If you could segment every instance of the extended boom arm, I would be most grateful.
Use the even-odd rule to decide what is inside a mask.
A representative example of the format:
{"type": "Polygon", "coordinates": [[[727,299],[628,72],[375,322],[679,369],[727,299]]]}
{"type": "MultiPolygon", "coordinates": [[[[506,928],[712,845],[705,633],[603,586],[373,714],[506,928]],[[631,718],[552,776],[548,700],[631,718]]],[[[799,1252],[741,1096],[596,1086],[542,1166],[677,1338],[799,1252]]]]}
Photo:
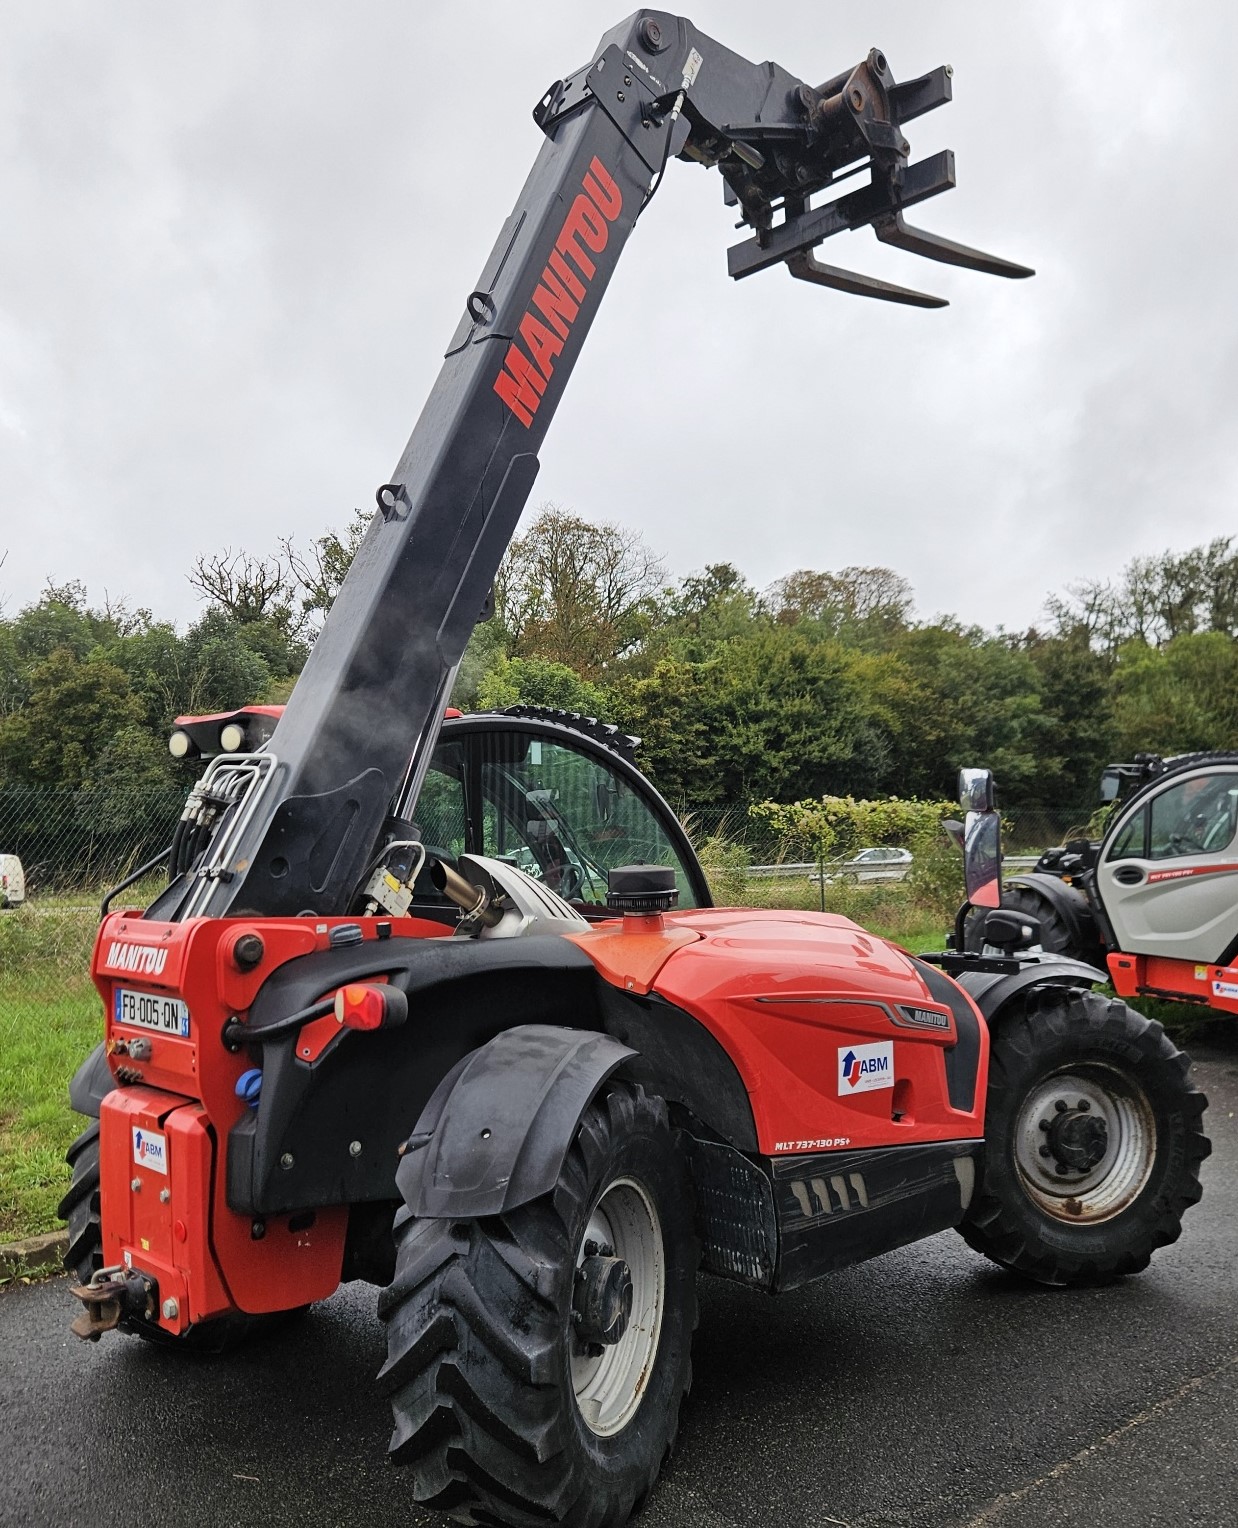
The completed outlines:
{"type": "Polygon", "coordinates": [[[718,167],[751,235],[729,251],[730,273],[737,278],[784,260],[796,277],[889,300],[939,306],[938,300],[819,264],[810,251],[833,233],[871,224],[879,238],[928,257],[1012,277],[1031,272],[905,226],[902,209],[954,185],[950,153],[910,166],[902,123],[951,99],[949,69],[896,85],[881,52],[815,88],[771,63],[753,64],[710,40],[683,18],[642,10],[604,37],[588,66],[551,87],[533,113],[547,140],[466,305],[432,392],[389,484],[378,490],[379,508],[273,737],[259,754],[216,759],[189,799],[185,820],[214,835],[191,871],[178,877],[148,912],[154,917],[221,916],[241,908],[269,915],[345,911],[382,841],[388,816],[410,816],[431,754],[454,673],[537,475],[538,448],[628,235],[672,156],[718,167]],[[869,183],[814,208],[812,198],[863,169],[869,183]]]}

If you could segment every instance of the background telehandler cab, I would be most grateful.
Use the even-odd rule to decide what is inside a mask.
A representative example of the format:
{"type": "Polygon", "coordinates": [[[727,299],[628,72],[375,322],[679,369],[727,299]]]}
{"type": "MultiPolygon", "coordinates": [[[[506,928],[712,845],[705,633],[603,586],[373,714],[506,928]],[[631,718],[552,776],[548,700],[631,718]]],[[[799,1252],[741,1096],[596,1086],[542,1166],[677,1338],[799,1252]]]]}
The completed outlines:
{"type": "MultiPolygon", "coordinates": [[[[712,908],[681,831],[618,744],[533,716],[443,719],[453,676],[538,471],[537,451],[626,239],[672,157],[718,169],[747,233],[728,256],[735,277],[778,263],[815,284],[925,306],[937,300],[822,265],[812,250],[834,232],[871,226],[880,239],[932,258],[1010,276],[1028,271],[908,227],[903,210],[954,183],[949,153],[911,164],[905,124],[951,97],[948,69],[898,83],[880,50],[817,85],[728,51],[678,16],[642,10],[604,36],[583,67],[552,85],[534,109],[545,145],[462,313],[431,396],[283,714],[217,718],[220,747],[192,789],[168,853],[170,882],[145,911],[120,902],[102,920],[92,966],[104,1010],[104,1042],[75,1076],[70,1096],[89,1123],[70,1151],[74,1181],[63,1203],[82,1337],[119,1329],[181,1350],[230,1342],[359,1278],[379,1285],[395,1456],[416,1499],[465,1521],[617,1528],[646,1497],[673,1442],[690,1374],[698,1267],[773,1294],[951,1226],[996,1262],[1047,1284],[1093,1283],[1143,1268],[1198,1197],[1204,1100],[1160,1027],[1090,990],[1101,973],[1060,957],[918,959],[834,915],[712,908]]],[[[654,336],[642,336],[648,368],[665,366],[654,336]]]]}
{"type": "MultiPolygon", "coordinates": [[[[1078,839],[1045,851],[1031,872],[1006,879],[1001,907],[1033,920],[1043,949],[1106,966],[1115,989],[1125,997],[1157,997],[1211,1007],[1222,1013],[1238,1014],[1238,753],[1212,751],[1169,758],[1142,754],[1134,763],[1109,765],[1101,777],[1101,800],[1114,803],[1100,840],[1078,839]]],[[[976,951],[993,942],[983,915],[963,909],[956,926],[961,945],[976,951]]]]}

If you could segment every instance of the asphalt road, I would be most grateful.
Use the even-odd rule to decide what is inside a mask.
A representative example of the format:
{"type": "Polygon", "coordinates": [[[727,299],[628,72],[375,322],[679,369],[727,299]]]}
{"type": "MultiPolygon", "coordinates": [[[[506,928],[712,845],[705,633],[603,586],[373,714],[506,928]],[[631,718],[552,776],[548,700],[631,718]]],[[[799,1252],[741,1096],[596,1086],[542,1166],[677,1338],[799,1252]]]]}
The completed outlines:
{"type": "MultiPolygon", "coordinates": [[[[805,1291],[773,1302],[714,1280],[704,1283],[694,1382],[677,1454],[640,1521],[643,1528],[747,1528],[751,1526],[877,1528],[1235,1528],[1238,1517],[1238,1048],[1199,1054],[1197,1076],[1211,1099],[1204,1202],[1188,1215],[1184,1236],[1141,1276],[1098,1292],[1040,1292],[993,1270],[951,1233],[848,1271],[805,1291]]],[[[406,1528],[443,1523],[414,1505],[405,1479],[384,1460],[389,1415],[370,1383],[384,1356],[372,1290],[351,1286],[292,1328],[234,1357],[197,1361],[116,1336],[89,1347],[68,1335],[71,1303],[63,1279],[0,1294],[0,1524],[77,1525],[316,1525],[406,1528]]]]}

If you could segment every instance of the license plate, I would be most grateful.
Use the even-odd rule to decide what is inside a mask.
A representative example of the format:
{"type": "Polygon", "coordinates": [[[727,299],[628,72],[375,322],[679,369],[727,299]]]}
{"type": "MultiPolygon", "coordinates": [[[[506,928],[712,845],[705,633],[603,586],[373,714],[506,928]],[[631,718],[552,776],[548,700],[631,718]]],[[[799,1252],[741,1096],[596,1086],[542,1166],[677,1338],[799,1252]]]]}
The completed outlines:
{"type": "Polygon", "coordinates": [[[116,1023],[130,1025],[183,1037],[190,1036],[190,1019],[188,1007],[182,1000],[167,996],[121,988],[114,990],[114,1019],[116,1023]]]}

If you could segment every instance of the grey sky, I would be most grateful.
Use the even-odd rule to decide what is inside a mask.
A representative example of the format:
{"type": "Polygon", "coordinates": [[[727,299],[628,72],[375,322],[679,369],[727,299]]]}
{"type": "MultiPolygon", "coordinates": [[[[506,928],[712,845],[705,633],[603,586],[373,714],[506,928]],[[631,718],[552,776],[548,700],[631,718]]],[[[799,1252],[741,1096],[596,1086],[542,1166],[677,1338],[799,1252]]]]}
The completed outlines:
{"type": "MultiPolygon", "coordinates": [[[[761,585],[794,568],[886,563],[911,579],[919,610],[1016,628],[1036,619],[1046,591],[1115,572],[1131,557],[1236,531],[1238,322],[1231,147],[1238,135],[1238,100],[1230,84],[1238,20],[1220,0],[1175,6],[1136,0],[705,0],[692,19],[729,47],[819,81],[881,45],[900,79],[952,62],[955,103],[910,125],[915,159],[948,145],[957,151],[960,189],[916,209],[915,222],[1037,267],[1033,282],[1004,283],[881,249],[867,232],[832,241],[825,259],[945,294],[953,306],[937,313],[894,308],[805,287],[778,268],[735,285],[724,273],[731,223],[718,176],[676,162],[624,256],[546,442],[535,497],[639,528],[676,574],[731,559],[761,585]]],[[[622,4],[391,3],[24,4],[0,0],[0,554],[0,592],[10,613],[51,575],[185,621],[196,609],[184,576],[195,554],[229,545],[267,552],[282,534],[313,535],[373,501],[412,427],[466,295],[540,145],[529,111],[548,82],[583,62],[622,4]]]]}

